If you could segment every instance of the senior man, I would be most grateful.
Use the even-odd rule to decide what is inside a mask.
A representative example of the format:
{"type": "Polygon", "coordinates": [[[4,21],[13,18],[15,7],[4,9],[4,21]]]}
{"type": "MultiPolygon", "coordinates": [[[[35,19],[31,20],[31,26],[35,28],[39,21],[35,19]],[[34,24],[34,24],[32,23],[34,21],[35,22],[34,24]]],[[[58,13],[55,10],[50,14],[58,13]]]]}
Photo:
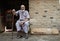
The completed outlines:
{"type": "Polygon", "coordinates": [[[20,30],[21,32],[21,27],[25,33],[25,38],[28,39],[28,32],[29,22],[29,18],[30,18],[29,14],[27,10],[25,10],[25,5],[21,5],[20,8],[20,10],[16,11],[15,10],[15,9],[12,10],[14,15],[17,15],[15,16],[19,15],[19,18],[16,23],[17,35],[18,38],[20,38],[23,36],[19,35],[20,30]]]}

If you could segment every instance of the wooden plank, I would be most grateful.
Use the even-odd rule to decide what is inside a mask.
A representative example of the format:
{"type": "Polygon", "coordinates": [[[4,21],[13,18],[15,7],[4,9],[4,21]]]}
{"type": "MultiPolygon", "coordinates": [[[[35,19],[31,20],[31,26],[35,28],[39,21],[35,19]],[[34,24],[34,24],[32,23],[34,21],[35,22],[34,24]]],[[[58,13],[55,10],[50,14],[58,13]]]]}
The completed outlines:
{"type": "Polygon", "coordinates": [[[59,34],[59,30],[55,28],[31,28],[31,34],[59,34]]]}

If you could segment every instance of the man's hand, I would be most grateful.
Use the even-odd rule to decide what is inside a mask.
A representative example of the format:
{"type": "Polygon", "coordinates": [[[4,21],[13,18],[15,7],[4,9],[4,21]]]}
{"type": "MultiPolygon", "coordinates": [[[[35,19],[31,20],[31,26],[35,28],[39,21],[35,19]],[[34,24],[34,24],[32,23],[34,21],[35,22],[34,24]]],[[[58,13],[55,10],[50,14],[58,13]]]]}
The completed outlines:
{"type": "Polygon", "coordinates": [[[14,11],[15,11],[15,9],[11,10],[14,11]]]}
{"type": "Polygon", "coordinates": [[[26,22],[23,21],[21,21],[20,25],[22,25],[26,22]]]}
{"type": "Polygon", "coordinates": [[[24,22],[27,22],[28,20],[28,18],[24,19],[24,22]]]}

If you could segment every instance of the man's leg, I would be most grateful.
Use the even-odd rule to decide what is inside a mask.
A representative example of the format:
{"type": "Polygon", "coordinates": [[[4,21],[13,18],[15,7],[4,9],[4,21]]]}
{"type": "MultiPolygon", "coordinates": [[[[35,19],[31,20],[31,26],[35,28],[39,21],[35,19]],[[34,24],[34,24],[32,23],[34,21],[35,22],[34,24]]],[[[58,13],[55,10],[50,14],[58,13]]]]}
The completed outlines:
{"type": "Polygon", "coordinates": [[[19,19],[16,23],[17,34],[17,38],[20,38],[21,37],[20,33],[21,27],[20,28],[20,23],[19,19]]]}
{"type": "Polygon", "coordinates": [[[29,21],[28,21],[24,23],[23,29],[25,33],[25,38],[28,39],[28,34],[29,28],[28,30],[29,26],[29,21]]]}

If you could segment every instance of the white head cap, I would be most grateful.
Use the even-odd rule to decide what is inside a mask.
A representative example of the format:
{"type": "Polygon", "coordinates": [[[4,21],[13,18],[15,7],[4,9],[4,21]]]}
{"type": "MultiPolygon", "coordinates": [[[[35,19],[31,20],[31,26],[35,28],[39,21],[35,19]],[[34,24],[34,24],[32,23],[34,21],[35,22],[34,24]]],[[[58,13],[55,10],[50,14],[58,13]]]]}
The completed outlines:
{"type": "Polygon", "coordinates": [[[21,7],[25,7],[25,5],[21,5],[21,7]]]}

